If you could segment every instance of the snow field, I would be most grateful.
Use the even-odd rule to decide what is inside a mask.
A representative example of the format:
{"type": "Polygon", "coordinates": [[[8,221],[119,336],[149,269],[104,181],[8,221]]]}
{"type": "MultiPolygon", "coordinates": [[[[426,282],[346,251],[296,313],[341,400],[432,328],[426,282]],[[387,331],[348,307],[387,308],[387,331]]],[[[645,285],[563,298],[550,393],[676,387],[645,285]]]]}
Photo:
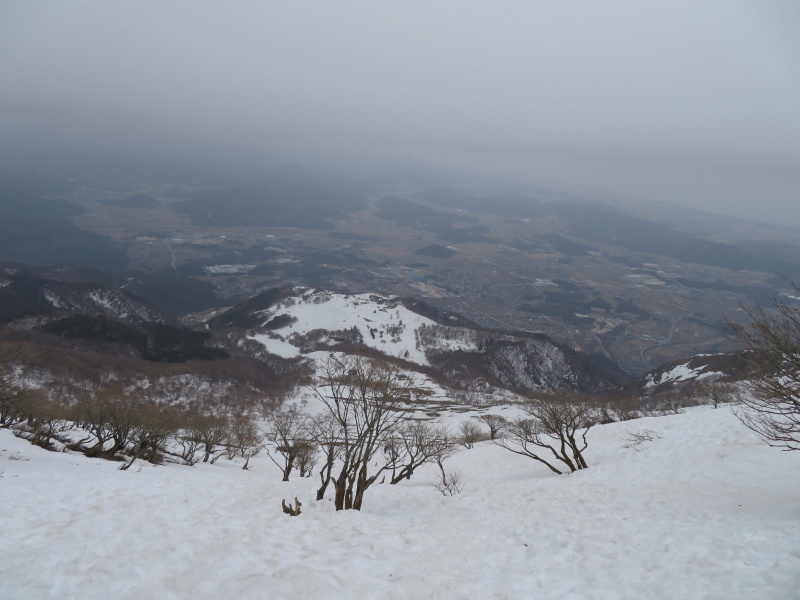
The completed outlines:
{"type": "Polygon", "coordinates": [[[582,599],[794,599],[800,582],[800,453],[788,453],[764,446],[727,410],[698,407],[683,414],[594,427],[589,434],[588,471],[556,477],[535,462],[486,443],[458,453],[446,465],[463,472],[465,491],[454,497],[444,497],[431,487],[437,470],[421,468],[412,479],[397,486],[375,485],[367,493],[364,512],[334,511],[330,500],[315,502],[316,478],[281,483],[278,469],[262,456],[253,459],[248,473],[227,462],[193,467],[137,465],[123,473],[116,464],[72,454],[45,452],[0,430],[0,598],[11,600],[32,598],[243,599],[435,598],[582,599]],[[303,504],[302,515],[292,518],[281,512],[280,501],[298,496],[303,504]],[[629,432],[650,429],[660,437],[628,449],[629,432]]]}

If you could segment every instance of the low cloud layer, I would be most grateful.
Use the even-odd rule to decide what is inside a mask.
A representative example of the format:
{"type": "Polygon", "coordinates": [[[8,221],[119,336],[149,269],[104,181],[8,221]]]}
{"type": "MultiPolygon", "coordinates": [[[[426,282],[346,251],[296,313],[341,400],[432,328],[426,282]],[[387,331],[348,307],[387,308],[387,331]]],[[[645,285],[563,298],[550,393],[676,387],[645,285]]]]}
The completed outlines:
{"type": "Polygon", "coordinates": [[[361,176],[439,171],[456,182],[480,177],[547,186],[585,194],[635,196],[800,225],[800,8],[792,1],[705,0],[646,3],[620,0],[563,2],[450,0],[377,3],[358,0],[277,2],[143,1],[132,3],[9,0],[0,7],[0,132],[8,139],[45,132],[121,145],[129,141],[179,149],[200,145],[260,156],[269,154],[361,176]]]}

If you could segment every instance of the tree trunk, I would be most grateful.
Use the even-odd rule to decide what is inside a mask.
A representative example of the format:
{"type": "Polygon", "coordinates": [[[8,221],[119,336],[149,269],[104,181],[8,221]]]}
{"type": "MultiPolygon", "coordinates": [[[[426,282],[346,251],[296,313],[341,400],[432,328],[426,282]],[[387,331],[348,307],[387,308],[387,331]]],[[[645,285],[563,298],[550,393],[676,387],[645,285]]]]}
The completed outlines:
{"type": "Polygon", "coordinates": [[[335,510],[339,511],[347,508],[346,503],[347,488],[348,488],[345,468],[343,467],[339,477],[332,479],[335,490],[335,497],[334,501],[335,505],[335,510]]]}
{"type": "Polygon", "coordinates": [[[144,453],[147,447],[143,445],[139,445],[132,455],[132,456],[129,462],[119,468],[119,470],[128,470],[138,457],[139,459],[144,453]]]}
{"type": "Polygon", "coordinates": [[[410,479],[415,467],[407,465],[400,470],[399,474],[395,475],[391,478],[390,483],[391,485],[395,485],[404,479],[410,479]]]}
{"type": "Polygon", "coordinates": [[[286,463],[285,467],[283,471],[283,477],[282,482],[289,482],[290,478],[291,471],[293,467],[293,457],[290,456],[286,463]]]}
{"type": "Polygon", "coordinates": [[[333,465],[333,454],[330,454],[319,473],[321,484],[317,491],[316,500],[320,500],[324,499],[324,496],[331,479],[331,473],[333,465]]]}

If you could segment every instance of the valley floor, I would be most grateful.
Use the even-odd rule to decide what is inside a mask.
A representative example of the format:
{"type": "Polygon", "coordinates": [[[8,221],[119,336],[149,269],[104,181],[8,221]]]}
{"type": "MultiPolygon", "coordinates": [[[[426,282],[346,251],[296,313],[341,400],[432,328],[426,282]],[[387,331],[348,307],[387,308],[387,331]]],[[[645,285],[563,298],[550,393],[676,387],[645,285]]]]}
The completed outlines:
{"type": "Polygon", "coordinates": [[[449,465],[463,472],[465,487],[460,495],[444,498],[430,485],[437,473],[425,469],[398,486],[376,485],[368,491],[363,512],[335,512],[329,500],[314,502],[315,478],[281,483],[278,469],[264,455],[253,460],[250,472],[231,464],[154,467],[145,463],[121,473],[115,464],[74,454],[45,452],[0,430],[0,598],[7,600],[38,599],[294,599],[414,598],[658,600],[663,599],[796,599],[800,583],[800,452],[784,452],[761,444],[728,410],[699,407],[684,414],[599,426],[589,432],[588,471],[557,477],[531,461],[485,442],[455,455],[449,465]],[[629,432],[652,429],[660,438],[626,449],[629,432]],[[303,513],[295,519],[281,513],[281,498],[303,501],[303,513]]]}

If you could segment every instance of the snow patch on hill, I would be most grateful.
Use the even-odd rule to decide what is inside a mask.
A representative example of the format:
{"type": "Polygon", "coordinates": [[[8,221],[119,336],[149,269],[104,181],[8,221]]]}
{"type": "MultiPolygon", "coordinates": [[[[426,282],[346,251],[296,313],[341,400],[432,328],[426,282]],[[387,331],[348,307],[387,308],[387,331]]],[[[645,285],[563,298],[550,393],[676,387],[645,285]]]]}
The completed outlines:
{"type": "Polygon", "coordinates": [[[724,376],[724,373],[714,371],[702,372],[708,366],[702,365],[695,368],[691,368],[689,362],[677,366],[668,371],[664,372],[657,376],[649,374],[646,379],[645,388],[653,388],[666,383],[670,383],[683,382],[691,380],[701,380],[710,378],[716,376],[724,376]]]}
{"type": "MultiPolygon", "coordinates": [[[[286,314],[294,321],[285,328],[264,334],[255,334],[251,337],[264,345],[268,351],[286,358],[294,357],[302,354],[298,338],[320,330],[330,332],[356,330],[364,344],[388,355],[398,356],[420,365],[429,365],[424,349],[419,347],[417,333],[420,327],[436,325],[434,321],[408,310],[396,299],[373,294],[345,295],[319,291],[312,291],[283,301],[262,313],[264,325],[274,318],[286,314]]],[[[435,343],[437,349],[474,350],[476,346],[471,340],[458,339],[439,340],[435,343]]],[[[332,345],[336,341],[328,338],[332,345]]]]}

